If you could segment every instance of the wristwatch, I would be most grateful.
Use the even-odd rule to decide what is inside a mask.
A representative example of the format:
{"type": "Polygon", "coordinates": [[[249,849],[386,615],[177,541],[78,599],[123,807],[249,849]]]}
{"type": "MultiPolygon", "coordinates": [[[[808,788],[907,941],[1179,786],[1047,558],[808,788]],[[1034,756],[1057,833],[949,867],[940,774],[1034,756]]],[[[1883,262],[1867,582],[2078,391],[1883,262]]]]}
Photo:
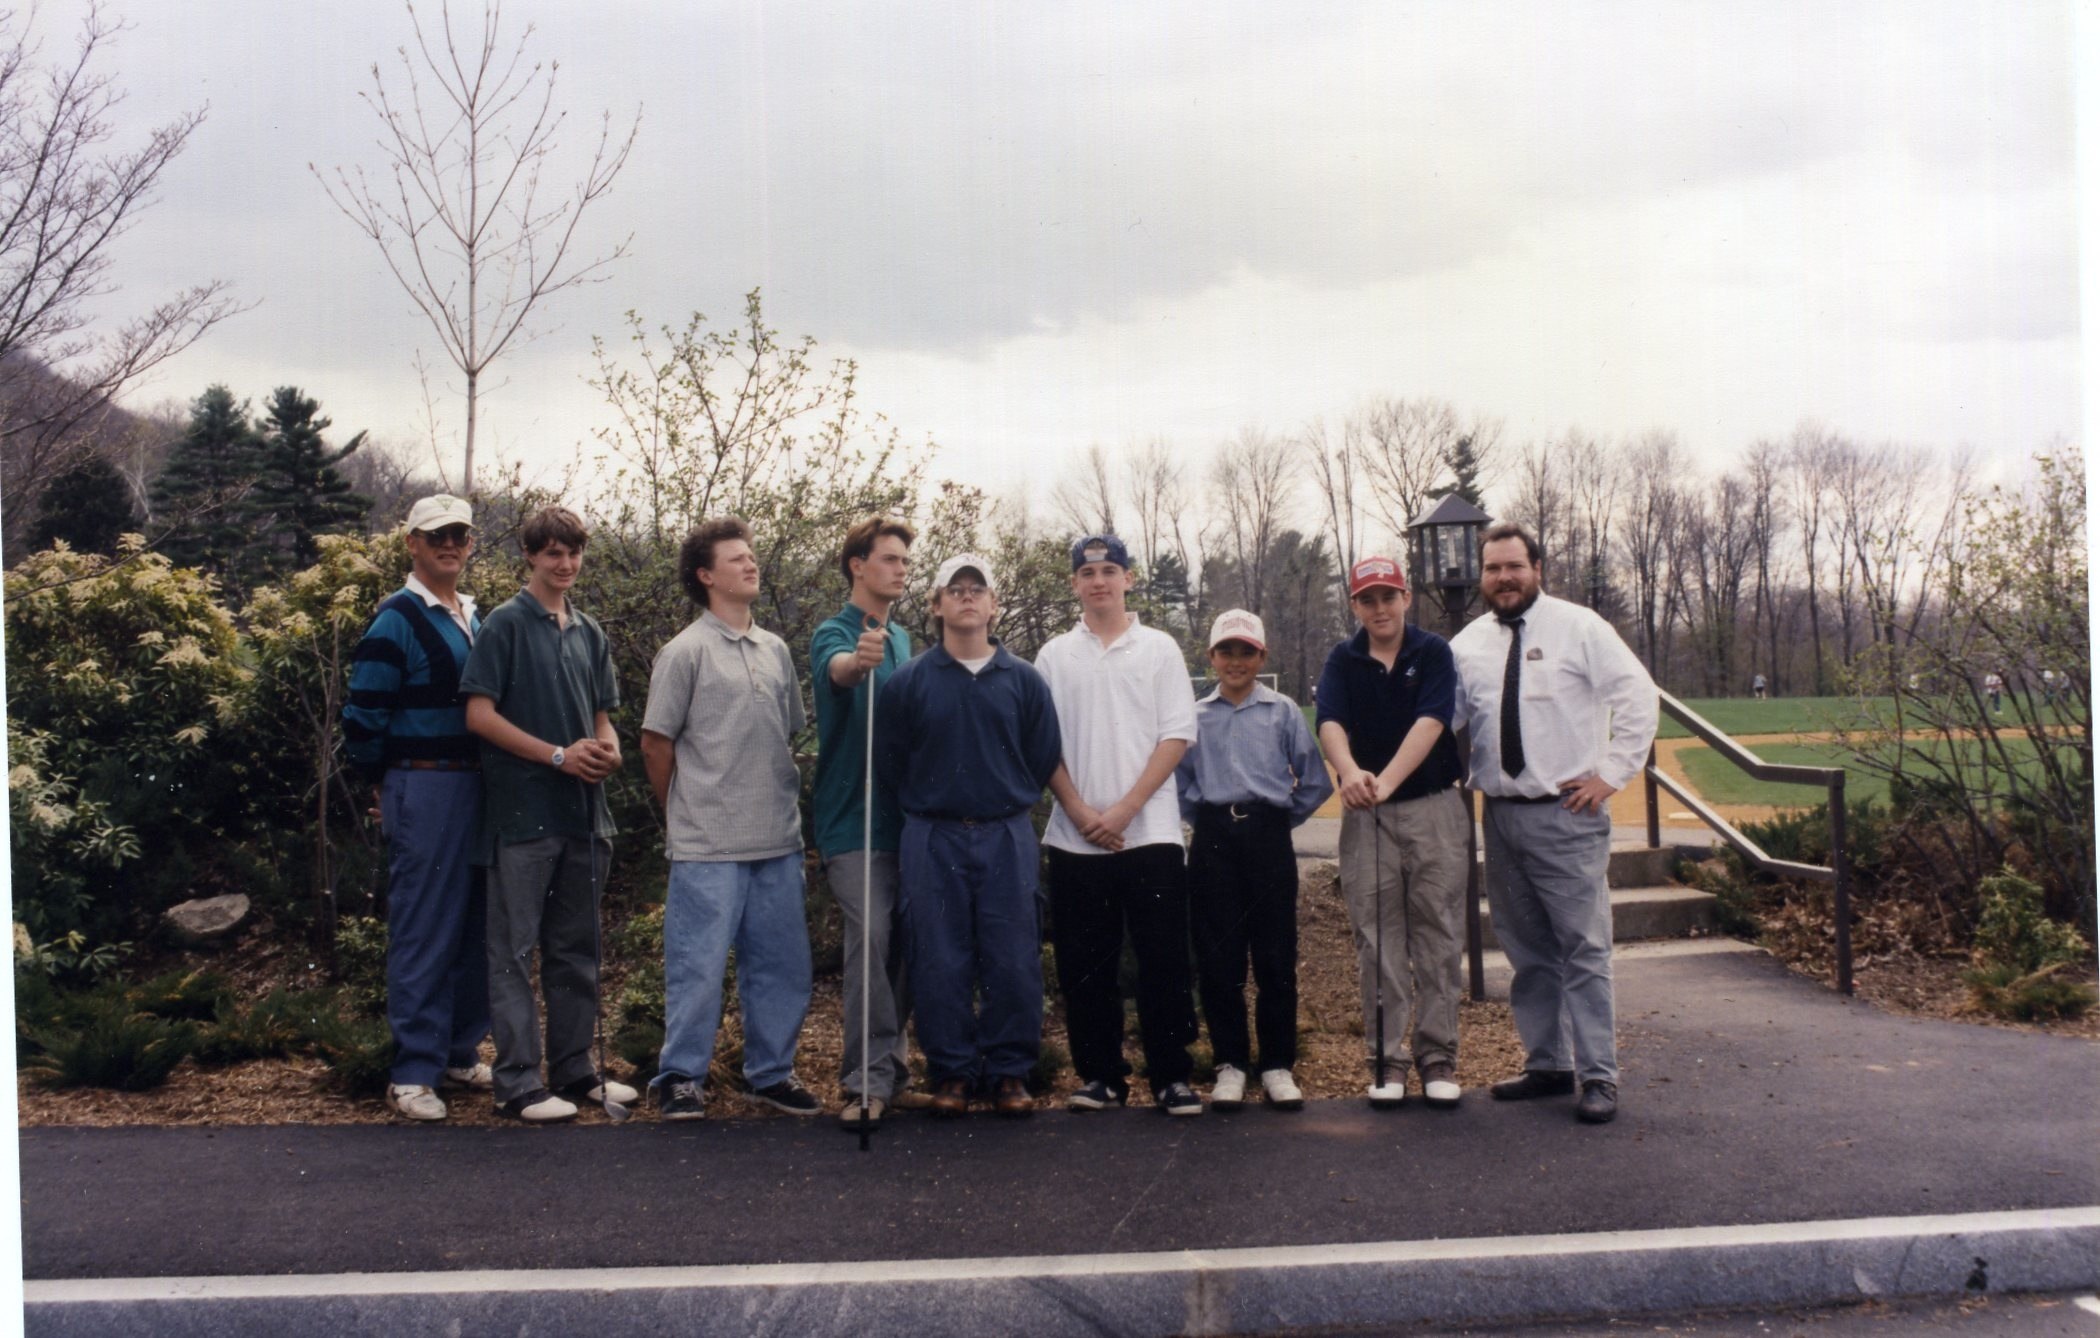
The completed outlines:
{"type": "Polygon", "coordinates": [[[559,769],[564,765],[566,753],[563,747],[554,747],[549,758],[550,763],[554,768],[559,769]]]}

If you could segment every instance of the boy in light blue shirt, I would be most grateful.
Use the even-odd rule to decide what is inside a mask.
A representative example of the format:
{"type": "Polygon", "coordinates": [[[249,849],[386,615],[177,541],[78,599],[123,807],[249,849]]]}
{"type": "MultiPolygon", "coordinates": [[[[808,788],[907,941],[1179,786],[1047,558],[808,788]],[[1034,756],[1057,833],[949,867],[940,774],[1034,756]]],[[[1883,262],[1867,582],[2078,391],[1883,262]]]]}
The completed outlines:
{"type": "Polygon", "coordinates": [[[1248,1073],[1259,1074],[1266,1102],[1279,1110],[1298,1110],[1304,1101],[1291,1073],[1296,1057],[1297,864],[1290,834],[1329,798],[1334,788],[1298,706],[1258,681],[1265,659],[1265,631],[1258,616],[1236,608],[1219,615],[1210,630],[1210,661],[1220,686],[1197,703],[1198,741],[1178,765],[1176,775],[1182,814],[1194,829],[1189,854],[1189,902],[1203,1009],[1217,1069],[1210,1104],[1225,1113],[1242,1108],[1248,1073]],[[1244,991],[1250,959],[1257,988],[1255,1018],[1261,1062],[1251,1061],[1244,991]]]}

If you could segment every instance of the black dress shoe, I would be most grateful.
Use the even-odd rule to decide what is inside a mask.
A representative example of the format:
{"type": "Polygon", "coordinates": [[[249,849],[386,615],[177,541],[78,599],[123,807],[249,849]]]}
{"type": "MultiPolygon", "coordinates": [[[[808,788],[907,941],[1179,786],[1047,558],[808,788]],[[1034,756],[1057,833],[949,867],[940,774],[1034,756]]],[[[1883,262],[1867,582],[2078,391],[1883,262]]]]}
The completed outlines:
{"type": "Polygon", "coordinates": [[[1557,1071],[1526,1070],[1517,1077],[1493,1084],[1490,1089],[1492,1098],[1499,1101],[1512,1101],[1573,1094],[1575,1090],[1574,1074],[1570,1071],[1557,1071]]]}
{"type": "Polygon", "coordinates": [[[1581,1096],[1576,1111],[1577,1119],[1585,1123],[1600,1124],[1612,1121],[1617,1113],[1616,1084],[1605,1080],[1591,1080],[1583,1083],[1581,1096]]]}

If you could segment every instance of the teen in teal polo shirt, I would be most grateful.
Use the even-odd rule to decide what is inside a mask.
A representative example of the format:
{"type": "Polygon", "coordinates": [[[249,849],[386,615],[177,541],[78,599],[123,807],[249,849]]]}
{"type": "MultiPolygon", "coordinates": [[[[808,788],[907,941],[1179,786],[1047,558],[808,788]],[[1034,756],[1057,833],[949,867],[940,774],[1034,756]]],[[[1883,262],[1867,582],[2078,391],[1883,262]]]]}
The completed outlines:
{"type": "Polygon", "coordinates": [[[878,782],[872,817],[863,811],[867,780],[866,746],[869,703],[892,673],[911,657],[907,631],[888,619],[907,582],[914,531],[902,521],[876,516],[853,526],[843,542],[839,565],[851,588],[848,604],[813,633],[809,660],[820,744],[811,801],[817,843],[832,894],[840,907],[844,929],[843,1046],[840,1074],[844,1098],[839,1118],[847,1128],[859,1128],[865,1071],[866,1117],[872,1125],[889,1105],[926,1105],[925,1094],[910,1092],[904,1024],[910,1010],[901,933],[897,929],[897,857],[903,815],[894,795],[878,782]],[[880,974],[864,982],[868,959],[880,963],[880,974]]]}

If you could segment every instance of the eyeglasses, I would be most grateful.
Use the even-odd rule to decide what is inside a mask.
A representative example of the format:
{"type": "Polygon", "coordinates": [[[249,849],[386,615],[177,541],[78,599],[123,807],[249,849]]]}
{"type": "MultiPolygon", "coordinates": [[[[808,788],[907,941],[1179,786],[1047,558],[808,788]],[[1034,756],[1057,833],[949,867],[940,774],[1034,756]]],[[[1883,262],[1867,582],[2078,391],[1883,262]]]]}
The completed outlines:
{"type": "Polygon", "coordinates": [[[969,584],[957,583],[944,587],[944,592],[948,597],[956,599],[974,599],[989,596],[991,591],[989,587],[981,584],[969,584]]]}
{"type": "Polygon", "coordinates": [[[462,524],[453,524],[434,530],[416,532],[431,546],[463,546],[471,542],[473,535],[472,527],[462,524]]]}

